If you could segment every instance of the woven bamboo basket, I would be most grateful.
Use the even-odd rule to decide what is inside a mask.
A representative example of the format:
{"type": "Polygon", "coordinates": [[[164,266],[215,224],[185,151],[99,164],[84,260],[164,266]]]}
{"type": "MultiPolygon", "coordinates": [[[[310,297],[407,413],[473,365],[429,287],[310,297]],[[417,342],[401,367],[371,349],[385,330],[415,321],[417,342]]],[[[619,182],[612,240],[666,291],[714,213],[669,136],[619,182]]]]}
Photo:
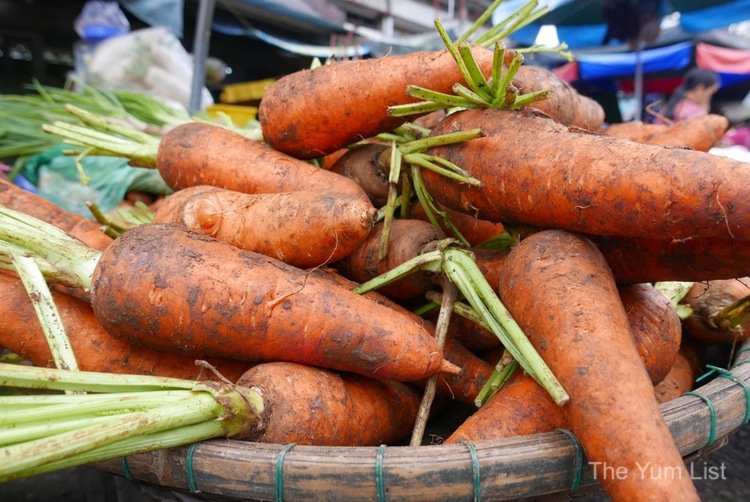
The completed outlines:
{"type": "MultiPolygon", "coordinates": [[[[254,443],[234,440],[211,440],[184,447],[161,450],[98,463],[98,468],[137,480],[204,496],[233,500],[321,500],[362,501],[515,500],[551,494],[562,494],[590,490],[598,485],[575,437],[567,430],[471,444],[371,447],[320,447],[254,443]]],[[[662,412],[679,449],[689,463],[726,444],[730,435],[750,420],[750,363],[750,340],[739,347],[732,370],[717,371],[716,377],[694,391],[662,405],[662,412]]]]}

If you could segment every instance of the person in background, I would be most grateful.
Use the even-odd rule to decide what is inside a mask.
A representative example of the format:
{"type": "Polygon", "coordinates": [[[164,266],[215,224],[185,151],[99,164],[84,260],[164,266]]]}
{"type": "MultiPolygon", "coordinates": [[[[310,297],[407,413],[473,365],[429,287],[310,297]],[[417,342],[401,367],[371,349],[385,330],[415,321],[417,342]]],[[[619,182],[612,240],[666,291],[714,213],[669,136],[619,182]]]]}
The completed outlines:
{"type": "Polygon", "coordinates": [[[661,115],[672,121],[680,121],[705,115],[710,112],[711,100],[719,87],[719,79],[717,74],[709,70],[698,68],[693,68],[687,72],[682,83],[674,91],[661,110],[661,115]]]}

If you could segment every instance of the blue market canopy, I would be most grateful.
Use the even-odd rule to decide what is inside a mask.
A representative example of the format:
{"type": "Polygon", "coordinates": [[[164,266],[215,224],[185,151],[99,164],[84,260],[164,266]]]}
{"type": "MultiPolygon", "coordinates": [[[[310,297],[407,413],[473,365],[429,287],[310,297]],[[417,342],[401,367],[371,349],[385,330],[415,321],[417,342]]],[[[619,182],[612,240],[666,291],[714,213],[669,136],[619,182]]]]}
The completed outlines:
{"type": "MultiPolygon", "coordinates": [[[[550,11],[536,22],[514,33],[510,38],[520,45],[533,45],[543,25],[552,25],[556,28],[559,41],[564,42],[572,49],[605,45],[613,42],[607,40],[608,25],[606,21],[605,6],[611,9],[613,5],[638,2],[650,14],[654,13],[659,18],[679,11],[679,26],[685,33],[701,33],[750,19],[750,0],[583,0],[539,0],[540,5],[549,7],[550,11]]],[[[504,19],[526,2],[526,0],[505,0],[492,17],[495,22],[504,19]]],[[[619,40],[620,44],[626,40],[619,40]]]]}

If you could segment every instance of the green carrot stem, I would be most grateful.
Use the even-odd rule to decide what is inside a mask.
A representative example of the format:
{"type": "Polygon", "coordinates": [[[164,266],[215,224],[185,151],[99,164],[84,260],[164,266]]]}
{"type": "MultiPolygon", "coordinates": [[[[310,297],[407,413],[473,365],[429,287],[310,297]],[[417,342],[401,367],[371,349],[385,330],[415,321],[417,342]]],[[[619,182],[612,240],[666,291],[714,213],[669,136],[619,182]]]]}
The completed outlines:
{"type": "Polygon", "coordinates": [[[495,367],[493,372],[475,398],[474,404],[478,408],[482,407],[510,378],[519,365],[517,361],[513,359],[509,352],[506,349],[495,367]]]}
{"type": "MultiPolygon", "coordinates": [[[[409,164],[419,166],[430,170],[445,177],[474,186],[481,186],[481,181],[467,174],[457,172],[455,164],[448,166],[445,164],[445,160],[435,156],[431,156],[424,154],[414,153],[416,154],[409,154],[406,160],[409,164]]],[[[462,169],[458,168],[459,172],[462,169]]]]}
{"type": "Polygon", "coordinates": [[[363,283],[353,289],[353,291],[359,294],[364,294],[384,286],[401,278],[417,270],[427,270],[434,271],[439,270],[439,266],[441,255],[440,251],[431,251],[408,260],[385,273],[363,283]]]}
{"type": "Polygon", "coordinates": [[[62,122],[56,122],[51,125],[45,124],[41,127],[44,131],[80,145],[95,148],[98,154],[104,154],[125,157],[135,161],[142,167],[156,167],[156,159],[158,144],[140,144],[133,141],[127,141],[114,135],[102,133],[83,127],[62,122]]]}
{"type": "Polygon", "coordinates": [[[402,159],[400,150],[396,146],[395,141],[391,147],[391,153],[389,171],[389,186],[387,200],[384,213],[383,228],[379,245],[378,254],[378,259],[383,260],[387,256],[388,246],[396,205],[397,189],[397,184],[400,177],[402,159]]]}
{"type": "Polygon", "coordinates": [[[467,101],[474,104],[478,107],[487,107],[489,98],[491,97],[482,95],[467,88],[463,85],[459,83],[455,83],[452,88],[453,92],[467,101]]]}
{"type": "Polygon", "coordinates": [[[464,45],[458,47],[459,53],[474,83],[473,91],[484,101],[488,101],[491,99],[490,86],[478,65],[471,51],[470,47],[464,45]]]}
{"type": "Polygon", "coordinates": [[[421,152],[433,147],[459,143],[484,136],[480,128],[475,128],[468,130],[460,131],[417,139],[410,141],[399,146],[399,149],[403,155],[414,153],[421,152]]]}
{"type": "Polygon", "coordinates": [[[146,435],[132,437],[106,445],[57,461],[29,468],[20,473],[16,477],[30,476],[77,466],[135,454],[187,445],[213,438],[222,437],[226,435],[224,426],[221,421],[213,420],[196,424],[146,435]]]}
{"type": "Polygon", "coordinates": [[[7,410],[0,418],[0,426],[4,427],[20,425],[24,423],[39,423],[58,419],[88,416],[93,416],[117,412],[118,410],[139,411],[155,408],[170,402],[180,401],[192,396],[195,392],[187,390],[178,391],[161,391],[134,393],[102,394],[102,398],[85,399],[88,395],[82,395],[83,399],[51,405],[39,406],[35,408],[25,408],[18,410],[7,410]]]}
{"type": "Polygon", "coordinates": [[[551,47],[539,45],[535,45],[516,49],[516,51],[523,54],[534,53],[550,53],[557,54],[565,58],[569,62],[574,61],[574,56],[566,43],[561,43],[554,47],[551,47]]]}
{"type": "Polygon", "coordinates": [[[494,45],[493,56],[493,61],[491,70],[490,89],[491,96],[496,96],[501,91],[500,84],[503,67],[505,51],[504,47],[500,43],[496,42],[494,45]]]}
{"type": "Polygon", "coordinates": [[[73,372],[50,368],[35,367],[10,364],[0,364],[0,386],[23,388],[27,389],[70,390],[103,393],[137,392],[163,390],[192,390],[204,388],[199,382],[174,378],[140,375],[123,375],[119,374],[114,377],[111,373],[83,371],[73,372]]]}
{"type": "MultiPolygon", "coordinates": [[[[78,365],[59,313],[53,299],[47,283],[33,258],[13,252],[12,258],[17,272],[28,294],[47,341],[56,367],[68,370],[78,370],[78,365]]],[[[0,424],[4,418],[0,417],[0,424]]]]}
{"type": "Polygon", "coordinates": [[[55,461],[90,450],[108,443],[137,435],[141,435],[193,424],[213,419],[221,413],[222,408],[210,394],[199,394],[180,402],[146,412],[139,412],[127,415],[114,423],[99,424],[50,437],[0,448],[0,456],[4,461],[0,466],[0,481],[13,480],[13,475],[34,466],[55,461]]]}
{"type": "Polygon", "coordinates": [[[491,107],[501,107],[505,102],[509,87],[518,70],[523,62],[523,58],[520,54],[516,53],[512,59],[506,71],[502,75],[499,83],[498,84],[498,91],[495,97],[491,103],[491,107]]]}
{"type": "Polygon", "coordinates": [[[470,106],[476,103],[470,101],[460,96],[458,96],[428,89],[414,85],[409,85],[407,88],[407,94],[413,97],[427,101],[431,101],[436,103],[440,103],[444,107],[463,107],[470,106]]]}
{"type": "Polygon", "coordinates": [[[446,48],[449,52],[458,66],[459,71],[465,81],[470,87],[474,87],[476,83],[473,81],[472,76],[465,64],[456,45],[454,45],[445,29],[439,19],[435,19],[434,24],[446,48]]]}
{"type": "MultiPolygon", "coordinates": [[[[490,329],[488,325],[481,316],[480,317],[471,306],[465,303],[456,300],[453,305],[453,312],[458,315],[477,324],[483,328],[489,331],[490,329]]],[[[440,303],[441,301],[442,295],[434,291],[428,291],[425,295],[427,299],[434,303],[440,303]]]]}
{"type": "Polygon", "coordinates": [[[79,176],[79,180],[82,185],[87,186],[90,184],[91,179],[86,173],[82,163],[82,159],[87,156],[92,154],[95,149],[91,148],[87,148],[79,153],[75,158],[75,165],[79,176]]]}
{"type": "Polygon", "coordinates": [[[511,234],[507,231],[503,231],[503,232],[488,239],[476,245],[475,248],[480,249],[485,249],[508,250],[514,244],[515,240],[511,234]]]}
{"type": "Polygon", "coordinates": [[[24,423],[15,425],[11,428],[4,428],[0,429],[0,447],[40,439],[58,434],[81,429],[87,426],[95,425],[117,421],[123,415],[93,416],[67,418],[62,417],[46,422],[42,422],[24,423]]]}
{"type": "Polygon", "coordinates": [[[568,394],[543,360],[487,282],[479,269],[466,250],[454,249],[445,249],[445,258],[442,263],[444,273],[451,278],[472,307],[483,316],[494,334],[499,338],[503,345],[519,363],[551,396],[557,405],[564,405],[569,399],[568,394]]]}
{"type": "Polygon", "coordinates": [[[744,323],[750,319],[750,294],[731,303],[712,316],[711,321],[720,329],[727,331],[735,331],[744,323]]]}
{"type": "Polygon", "coordinates": [[[438,228],[447,228],[452,236],[457,239],[460,243],[466,247],[470,247],[468,240],[464,237],[460,231],[450,219],[446,212],[440,209],[427,189],[424,184],[420,169],[415,164],[411,169],[411,178],[414,185],[415,192],[418,201],[423,208],[430,223],[438,228]],[[437,221],[438,215],[441,219],[442,225],[437,221]]]}
{"type": "Polygon", "coordinates": [[[388,107],[388,115],[392,117],[400,117],[418,114],[424,114],[444,109],[447,107],[440,103],[429,101],[423,101],[425,102],[420,102],[401,105],[396,105],[388,107]]]}
{"type": "Polygon", "coordinates": [[[553,93],[552,89],[542,89],[544,90],[535,91],[524,94],[518,96],[510,107],[512,109],[519,109],[524,107],[532,103],[539,101],[544,100],[550,97],[553,93]]]}
{"type": "Polygon", "coordinates": [[[80,288],[87,291],[91,288],[91,279],[101,252],[91,248],[54,226],[25,214],[0,205],[0,240],[5,244],[1,249],[7,251],[9,247],[17,249],[23,253],[34,257],[38,262],[42,260],[47,263],[40,267],[45,274],[48,269],[55,269],[59,271],[59,280],[69,286],[80,288]]]}
{"type": "Polygon", "coordinates": [[[160,139],[153,136],[129,127],[124,127],[107,118],[89,112],[74,105],[69,104],[65,106],[66,110],[80,119],[84,123],[103,131],[113,133],[143,144],[151,144],[158,145],[160,139]]]}
{"type": "Polygon", "coordinates": [[[489,20],[493,13],[503,0],[494,0],[464,33],[456,40],[455,44],[459,45],[463,43],[482,26],[489,20]]]}
{"type": "MultiPolygon", "coordinates": [[[[435,337],[440,348],[442,350],[445,344],[451,313],[458,294],[456,287],[444,277],[441,281],[443,288],[443,293],[439,312],[435,330],[435,337]]],[[[432,375],[427,382],[420,405],[410,441],[410,446],[415,447],[421,445],[433,401],[434,401],[438,375],[432,375]]]]}
{"type": "Polygon", "coordinates": [[[107,216],[99,207],[96,203],[89,201],[85,203],[86,205],[96,221],[102,225],[103,225],[103,230],[109,237],[115,238],[121,235],[126,229],[107,216]]]}

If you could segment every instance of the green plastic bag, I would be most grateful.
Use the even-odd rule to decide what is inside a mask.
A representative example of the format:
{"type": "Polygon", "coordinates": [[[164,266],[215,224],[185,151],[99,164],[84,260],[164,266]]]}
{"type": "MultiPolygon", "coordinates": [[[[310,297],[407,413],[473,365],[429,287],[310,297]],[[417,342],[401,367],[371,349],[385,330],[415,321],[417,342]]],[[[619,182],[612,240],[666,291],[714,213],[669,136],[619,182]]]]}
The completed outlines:
{"type": "Polygon", "coordinates": [[[63,155],[63,151],[71,149],[66,145],[58,145],[33,157],[26,162],[20,174],[38,188],[38,194],[70,211],[92,219],[91,213],[85,203],[90,201],[95,202],[102,211],[107,212],[118,206],[124,199],[128,191],[133,190],[159,195],[173,193],[155,169],[140,168],[129,166],[127,159],[117,157],[89,156],[82,158],[81,163],[90,183],[86,185],[81,183],[75,157],[63,155]]]}

